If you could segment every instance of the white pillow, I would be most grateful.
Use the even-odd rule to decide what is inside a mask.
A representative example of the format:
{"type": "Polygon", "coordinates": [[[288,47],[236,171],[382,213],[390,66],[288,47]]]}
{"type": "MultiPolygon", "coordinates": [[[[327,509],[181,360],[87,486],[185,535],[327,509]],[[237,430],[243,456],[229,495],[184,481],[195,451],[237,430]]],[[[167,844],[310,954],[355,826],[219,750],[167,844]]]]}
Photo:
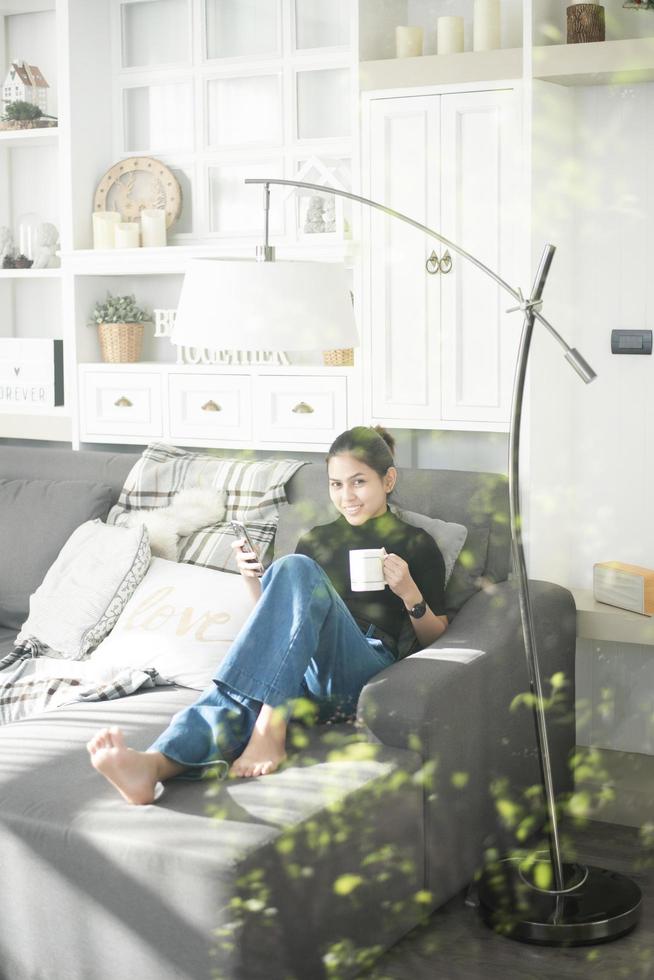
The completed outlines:
{"type": "Polygon", "coordinates": [[[19,644],[31,638],[48,647],[50,656],[79,660],[100,643],[113,627],[132,594],[147,571],[151,556],[147,531],[142,525],[132,528],[109,526],[96,519],[81,524],[68,539],[38,588],[30,597],[29,614],[15,642],[19,644]]]}
{"type": "Polygon", "coordinates": [[[443,557],[445,566],[445,585],[447,585],[457,559],[464,545],[468,532],[466,527],[453,522],[446,522],[442,520],[413,512],[403,510],[394,506],[389,507],[398,518],[413,526],[418,527],[428,532],[435,541],[443,557]]]}
{"type": "Polygon", "coordinates": [[[154,557],[147,573],[127,604],[112,632],[92,654],[91,661],[103,670],[124,667],[155,668],[161,676],[181,686],[203,690],[211,685],[214,672],[254,606],[242,576],[190,564],[173,562],[154,557]]]}

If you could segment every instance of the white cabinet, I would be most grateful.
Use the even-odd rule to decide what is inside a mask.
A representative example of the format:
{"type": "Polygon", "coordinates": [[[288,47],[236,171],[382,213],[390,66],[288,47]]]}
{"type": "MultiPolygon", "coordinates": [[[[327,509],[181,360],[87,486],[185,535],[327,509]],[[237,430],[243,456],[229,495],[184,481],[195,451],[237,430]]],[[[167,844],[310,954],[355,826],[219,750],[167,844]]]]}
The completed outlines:
{"type": "Polygon", "coordinates": [[[220,367],[201,365],[153,364],[113,365],[88,363],[79,366],[79,418],[80,438],[83,443],[110,443],[143,444],[155,439],[169,440],[182,445],[219,448],[242,447],[324,452],[340,432],[362,421],[361,392],[357,371],[353,368],[299,367],[270,368],[220,367]]]}
{"type": "Polygon", "coordinates": [[[339,434],[347,428],[348,412],[347,379],[339,376],[321,377],[290,377],[268,376],[259,378],[256,390],[256,417],[257,441],[271,443],[284,442],[296,443],[319,442],[328,447],[339,434]]]}
{"type": "MultiPolygon", "coordinates": [[[[370,218],[367,290],[367,328],[370,357],[369,386],[372,416],[377,420],[401,427],[505,428],[508,422],[513,372],[521,318],[505,314],[511,298],[476,267],[432,237],[375,210],[370,218]],[[431,273],[427,264],[432,253],[440,263],[431,273]]],[[[475,256],[514,286],[520,281],[519,250],[521,231],[521,146],[518,93],[513,88],[483,91],[375,98],[369,100],[367,135],[370,173],[369,196],[433,229],[475,256]]]]}
{"type": "Polygon", "coordinates": [[[141,366],[136,370],[107,370],[102,366],[90,366],[90,369],[82,368],[80,374],[80,423],[82,438],[89,441],[103,441],[110,437],[110,441],[132,440],[136,437],[147,441],[163,437],[163,423],[160,373],[155,369],[146,370],[141,366]]]}
{"type": "Polygon", "coordinates": [[[172,372],[168,377],[168,414],[170,439],[181,440],[189,438],[218,440],[243,445],[248,444],[252,439],[251,377],[242,375],[224,376],[206,372],[172,372]]]}

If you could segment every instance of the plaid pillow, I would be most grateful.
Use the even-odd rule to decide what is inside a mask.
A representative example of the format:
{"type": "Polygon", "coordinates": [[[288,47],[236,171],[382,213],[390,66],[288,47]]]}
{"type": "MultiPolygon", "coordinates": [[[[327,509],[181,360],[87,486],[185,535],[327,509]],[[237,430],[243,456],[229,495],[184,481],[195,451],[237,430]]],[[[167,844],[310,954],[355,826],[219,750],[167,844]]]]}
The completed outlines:
{"type": "Polygon", "coordinates": [[[188,451],[161,443],[152,443],[145,450],[126,478],[117,503],[109,512],[107,523],[120,524],[128,512],[136,509],[166,507],[179,491],[191,487],[211,488],[225,493],[225,521],[211,525],[191,534],[181,542],[179,561],[232,572],[237,572],[231,545],[235,540],[230,521],[236,519],[245,523],[264,566],[270,563],[280,504],[286,501],[285,484],[304,463],[297,460],[271,460],[249,461],[221,458],[201,452],[188,451]]]}

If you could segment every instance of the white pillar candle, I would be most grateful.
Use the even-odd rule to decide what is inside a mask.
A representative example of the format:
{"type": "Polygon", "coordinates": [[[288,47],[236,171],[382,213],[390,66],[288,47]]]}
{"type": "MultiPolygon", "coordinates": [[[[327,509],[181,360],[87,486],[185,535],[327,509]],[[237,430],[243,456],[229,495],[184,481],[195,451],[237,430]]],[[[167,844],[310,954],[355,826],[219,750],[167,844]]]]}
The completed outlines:
{"type": "Polygon", "coordinates": [[[485,51],[498,49],[501,45],[500,30],[500,0],[474,0],[473,25],[473,51],[485,51]]]}
{"type": "Polygon", "coordinates": [[[166,246],[166,214],[164,210],[160,209],[145,209],[141,211],[141,225],[142,245],[145,247],[157,247],[166,246]]]}
{"type": "Polygon", "coordinates": [[[113,249],[115,246],[115,225],[121,221],[121,214],[116,211],[97,211],[92,214],[93,230],[93,245],[94,249],[113,249]]]}
{"type": "Polygon", "coordinates": [[[138,222],[120,222],[115,225],[115,248],[138,248],[140,243],[140,231],[138,222]]]}
{"type": "Polygon", "coordinates": [[[437,50],[438,54],[450,54],[463,52],[464,48],[464,22],[462,17],[456,16],[443,16],[438,18],[437,23],[437,50]]]}
{"type": "Polygon", "coordinates": [[[423,30],[421,27],[409,26],[398,26],[395,28],[396,40],[396,57],[400,58],[409,57],[421,56],[423,52],[423,30]]]}
{"type": "Polygon", "coordinates": [[[589,3],[590,4],[595,4],[595,5],[599,4],[599,0],[570,0],[569,6],[589,3]]]}

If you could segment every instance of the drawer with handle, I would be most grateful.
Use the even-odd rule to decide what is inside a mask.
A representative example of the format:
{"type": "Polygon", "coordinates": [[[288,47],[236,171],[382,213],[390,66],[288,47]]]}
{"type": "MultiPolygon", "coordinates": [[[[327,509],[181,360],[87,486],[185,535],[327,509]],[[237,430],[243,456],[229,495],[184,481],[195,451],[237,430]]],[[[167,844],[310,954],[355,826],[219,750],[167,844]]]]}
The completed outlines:
{"type": "Polygon", "coordinates": [[[161,388],[161,377],[159,372],[97,371],[80,369],[80,432],[82,439],[100,436],[128,436],[149,439],[162,437],[163,431],[161,388]]]}
{"type": "Polygon", "coordinates": [[[314,443],[329,445],[337,435],[347,427],[347,382],[345,377],[319,377],[261,376],[256,379],[255,404],[255,437],[258,442],[314,443]]]}
{"type": "Polygon", "coordinates": [[[169,434],[172,439],[196,438],[220,441],[248,441],[251,437],[251,378],[246,375],[223,376],[207,373],[180,373],[170,373],[168,380],[169,422],[169,434]]]}

